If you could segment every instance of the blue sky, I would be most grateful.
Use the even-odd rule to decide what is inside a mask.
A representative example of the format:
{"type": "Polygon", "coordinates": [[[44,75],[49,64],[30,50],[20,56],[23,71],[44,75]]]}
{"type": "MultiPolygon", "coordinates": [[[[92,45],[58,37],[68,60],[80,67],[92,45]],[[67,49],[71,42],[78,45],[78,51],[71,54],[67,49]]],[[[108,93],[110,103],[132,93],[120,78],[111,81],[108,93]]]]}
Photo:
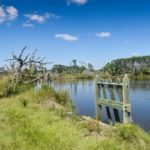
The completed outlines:
{"type": "Polygon", "coordinates": [[[4,60],[10,57],[12,51],[19,54],[19,50],[25,46],[29,47],[27,51],[33,51],[34,49],[38,49],[38,55],[42,57],[46,56],[48,60],[54,62],[54,64],[69,64],[70,60],[75,59],[92,63],[96,68],[100,68],[109,61],[114,59],[135,56],[150,55],[150,0],[0,0],[0,63],[1,65],[5,64],[4,60]]]}

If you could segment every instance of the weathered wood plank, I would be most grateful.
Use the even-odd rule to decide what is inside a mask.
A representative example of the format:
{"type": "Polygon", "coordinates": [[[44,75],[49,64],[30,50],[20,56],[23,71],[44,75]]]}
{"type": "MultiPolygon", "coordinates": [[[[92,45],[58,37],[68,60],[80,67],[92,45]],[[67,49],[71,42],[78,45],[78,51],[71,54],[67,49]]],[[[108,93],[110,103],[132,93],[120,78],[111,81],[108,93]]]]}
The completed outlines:
{"type": "Polygon", "coordinates": [[[123,80],[123,123],[128,123],[132,122],[131,113],[131,107],[129,99],[129,90],[130,86],[129,79],[128,75],[126,74],[123,80]]]}
{"type": "Polygon", "coordinates": [[[126,74],[123,80],[123,84],[120,79],[117,79],[115,84],[111,79],[107,80],[104,81],[104,80],[99,77],[101,76],[96,76],[95,81],[95,96],[96,116],[97,120],[100,119],[102,119],[102,115],[101,112],[102,106],[106,106],[106,111],[109,122],[109,124],[112,124],[112,118],[111,114],[110,107],[113,108],[114,115],[115,117],[115,121],[120,122],[119,110],[122,110],[123,112],[123,123],[129,123],[132,121],[131,114],[131,105],[129,99],[129,79],[127,75],[128,74],[126,74]],[[119,101],[115,99],[119,98],[119,101]]]}
{"type": "Polygon", "coordinates": [[[111,82],[113,83],[105,82],[100,82],[96,83],[99,84],[103,86],[105,85],[112,86],[122,87],[124,85],[121,83],[115,83],[111,82]]]}
{"type": "MultiPolygon", "coordinates": [[[[112,119],[110,110],[108,105],[104,105],[106,106],[106,112],[108,117],[109,123],[110,124],[112,124],[112,119]]],[[[105,91],[105,86],[102,86],[103,97],[106,101],[107,100],[106,89],[105,91]]],[[[100,98],[100,104],[101,102],[102,98],[101,100],[100,98]]]]}
{"type": "Polygon", "coordinates": [[[123,103],[114,101],[115,100],[112,100],[101,98],[98,104],[98,105],[102,105],[109,106],[113,108],[120,109],[118,110],[123,110],[123,103]]]}
{"type": "MultiPolygon", "coordinates": [[[[122,88],[116,88],[116,89],[118,93],[119,99],[122,103],[123,101],[123,96],[122,91],[123,93],[122,88]]],[[[117,78],[117,83],[119,83],[120,85],[121,82],[120,78],[117,78]]]]}
{"type": "Polygon", "coordinates": [[[101,119],[102,121],[101,108],[101,107],[103,107],[98,105],[99,101],[100,93],[101,95],[100,88],[97,83],[98,83],[100,79],[99,75],[97,75],[96,74],[94,83],[95,89],[95,109],[96,119],[100,121],[101,119]]]}
{"type": "MultiPolygon", "coordinates": [[[[115,93],[114,89],[115,87],[114,86],[110,86],[109,89],[110,94],[111,98],[112,101],[113,99],[115,103],[116,102],[115,97],[114,91],[115,93]]],[[[115,120],[115,121],[120,122],[120,119],[118,109],[114,108],[113,109],[115,120]]],[[[111,84],[112,82],[113,81],[109,78],[108,82],[111,84]]],[[[120,88],[119,87],[119,89],[120,89],[120,88]]]]}

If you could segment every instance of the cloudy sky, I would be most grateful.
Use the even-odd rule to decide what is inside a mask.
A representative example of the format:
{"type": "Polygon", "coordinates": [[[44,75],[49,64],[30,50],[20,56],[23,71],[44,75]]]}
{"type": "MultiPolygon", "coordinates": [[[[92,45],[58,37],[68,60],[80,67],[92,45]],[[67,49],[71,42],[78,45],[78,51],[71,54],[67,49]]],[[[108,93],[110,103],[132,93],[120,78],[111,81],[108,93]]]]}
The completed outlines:
{"type": "Polygon", "coordinates": [[[149,0],[0,0],[0,64],[3,65],[5,60],[11,55],[11,52],[18,53],[24,46],[28,47],[28,52],[38,49],[38,55],[47,57],[47,60],[54,62],[56,64],[69,64],[70,60],[74,59],[90,62],[97,68],[101,67],[110,60],[118,58],[135,56],[150,55],[150,4],[149,0]]]}

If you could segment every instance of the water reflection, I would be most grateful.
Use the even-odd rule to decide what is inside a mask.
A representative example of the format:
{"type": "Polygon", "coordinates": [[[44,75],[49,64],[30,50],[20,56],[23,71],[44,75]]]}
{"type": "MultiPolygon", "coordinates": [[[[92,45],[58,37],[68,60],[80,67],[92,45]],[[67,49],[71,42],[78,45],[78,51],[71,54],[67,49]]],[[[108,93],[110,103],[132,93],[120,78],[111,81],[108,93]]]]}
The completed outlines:
{"type": "Polygon", "coordinates": [[[150,131],[150,81],[132,81],[131,84],[131,90],[130,95],[132,102],[131,100],[132,108],[132,113],[133,121],[138,124],[145,129],[150,131]]]}
{"type": "Polygon", "coordinates": [[[145,80],[137,81],[133,80],[129,83],[131,83],[131,89],[134,90],[141,90],[150,91],[150,80],[145,80]]]}
{"type": "MultiPolygon", "coordinates": [[[[76,111],[78,115],[85,115],[90,116],[95,118],[95,101],[94,88],[94,84],[93,80],[82,80],[84,81],[79,80],[81,81],[62,82],[57,82],[53,84],[56,90],[62,89],[67,90],[69,91],[71,99],[76,107],[76,111]]],[[[132,117],[134,122],[142,127],[146,130],[148,130],[150,131],[150,99],[150,80],[148,81],[131,81],[130,92],[130,98],[132,106],[132,117]]],[[[106,107],[104,107],[102,108],[103,120],[104,122],[108,122],[108,118],[106,116],[106,107]]],[[[112,115],[113,120],[114,120],[113,109],[110,108],[110,111],[112,115]]],[[[121,112],[119,112],[120,117],[121,116],[121,112]]],[[[117,99],[119,99],[119,94],[118,97],[117,99]]],[[[115,95],[116,97],[118,96],[116,95],[115,95]]]]}
{"type": "Polygon", "coordinates": [[[72,100],[74,105],[75,105],[77,114],[80,115],[86,115],[88,116],[95,117],[95,112],[94,95],[94,91],[93,80],[85,80],[81,81],[77,81],[67,82],[62,83],[61,81],[61,83],[57,82],[52,86],[54,86],[56,90],[63,89],[68,90],[70,94],[70,96],[72,100]]]}

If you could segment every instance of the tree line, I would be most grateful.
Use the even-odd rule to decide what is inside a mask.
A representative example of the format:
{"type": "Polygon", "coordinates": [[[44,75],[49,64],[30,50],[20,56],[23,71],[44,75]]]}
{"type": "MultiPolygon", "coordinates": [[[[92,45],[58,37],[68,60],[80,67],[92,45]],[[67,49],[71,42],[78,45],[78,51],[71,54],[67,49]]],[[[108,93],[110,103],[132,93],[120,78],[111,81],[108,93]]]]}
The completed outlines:
{"type": "Polygon", "coordinates": [[[119,75],[123,74],[128,73],[132,75],[138,76],[139,75],[150,75],[150,56],[140,56],[136,57],[126,58],[118,59],[114,60],[109,63],[108,63],[100,70],[103,72],[108,73],[112,75],[119,75]]]}
{"type": "Polygon", "coordinates": [[[59,74],[63,73],[72,74],[81,73],[86,70],[90,71],[94,71],[94,68],[92,64],[91,63],[81,62],[81,61],[77,63],[77,61],[78,60],[74,59],[68,64],[70,64],[69,66],[67,65],[57,64],[53,65],[52,72],[55,73],[59,73],[59,74]]]}

